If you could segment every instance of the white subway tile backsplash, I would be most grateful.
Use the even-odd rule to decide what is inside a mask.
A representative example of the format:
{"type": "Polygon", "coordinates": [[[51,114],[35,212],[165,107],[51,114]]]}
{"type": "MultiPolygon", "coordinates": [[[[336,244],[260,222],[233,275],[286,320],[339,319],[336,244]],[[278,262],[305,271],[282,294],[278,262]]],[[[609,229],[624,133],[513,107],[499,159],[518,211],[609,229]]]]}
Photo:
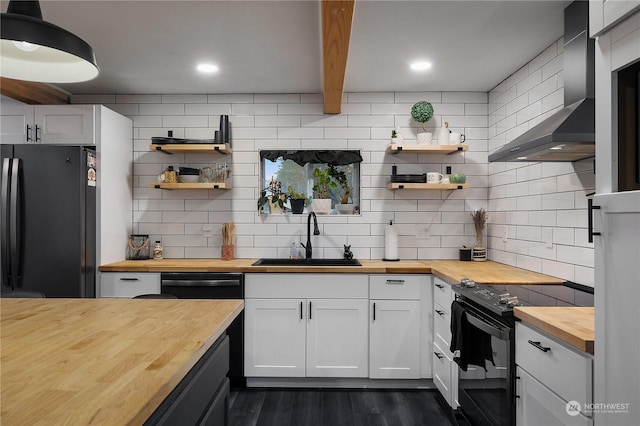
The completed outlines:
{"type": "MultiPolygon", "coordinates": [[[[569,163],[487,163],[487,151],[501,146],[562,106],[562,43],[555,43],[488,93],[469,92],[345,93],[341,114],[324,115],[322,94],[110,95],[108,101],[134,120],[134,229],[164,240],[166,257],[220,257],[220,224],[233,220],[237,224],[236,257],[264,257],[287,256],[290,239],[298,240],[306,231],[306,216],[259,216],[256,209],[260,149],[359,149],[362,155],[360,199],[361,216],[320,216],[321,236],[313,238],[318,256],[341,256],[343,244],[350,244],[359,259],[384,257],[384,224],[394,219],[400,234],[399,251],[401,258],[458,258],[458,246],[474,244],[475,234],[469,212],[481,206],[489,209],[490,223],[485,233],[490,259],[565,278],[583,278],[586,283],[593,266],[592,248],[583,244],[586,204],[578,201],[592,181],[586,166],[576,169],[569,163]],[[434,105],[435,115],[427,124],[428,131],[435,132],[447,120],[451,130],[465,133],[470,150],[449,155],[404,154],[392,155],[385,152],[392,129],[399,125],[406,143],[414,143],[420,125],[409,116],[413,103],[425,99],[434,105]],[[165,191],[146,187],[166,165],[190,164],[195,167],[227,160],[235,168],[232,191],[211,190],[165,191]],[[220,114],[230,114],[233,128],[233,155],[165,155],[148,151],[150,139],[173,129],[175,137],[210,138],[218,127],[220,114]],[[457,191],[394,191],[386,188],[394,163],[404,173],[444,172],[447,165],[468,176],[469,189],[457,191]],[[429,225],[430,239],[416,239],[416,224],[429,225]],[[208,238],[202,235],[202,224],[212,225],[214,236],[208,238]],[[553,240],[553,249],[548,249],[542,235],[553,240]],[[501,242],[506,227],[508,243],[501,242]]],[[[87,102],[98,98],[79,96],[74,102],[87,102]]]]}
{"type": "Polygon", "coordinates": [[[185,104],[139,104],[139,115],[154,115],[158,116],[171,115],[185,115],[185,104]]]}
{"type": "Polygon", "coordinates": [[[181,95],[164,94],[162,97],[162,103],[169,103],[188,104],[203,103],[207,103],[207,95],[181,95]]]}

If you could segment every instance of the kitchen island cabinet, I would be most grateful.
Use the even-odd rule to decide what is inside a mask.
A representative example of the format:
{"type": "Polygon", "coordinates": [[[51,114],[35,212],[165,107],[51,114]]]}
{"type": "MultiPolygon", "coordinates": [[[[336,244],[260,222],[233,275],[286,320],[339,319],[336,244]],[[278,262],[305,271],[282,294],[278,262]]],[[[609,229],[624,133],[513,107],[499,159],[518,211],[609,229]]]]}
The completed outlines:
{"type": "MultiPolygon", "coordinates": [[[[243,308],[243,300],[57,299],[1,299],[2,323],[1,403],[3,424],[49,425],[54,424],[143,424],[180,384],[208,350],[215,346],[216,341],[224,342],[224,331],[243,308]]],[[[224,387],[205,391],[213,400],[207,399],[209,411],[203,414],[202,421],[219,414],[221,404],[213,397],[224,395],[224,387]]]]}

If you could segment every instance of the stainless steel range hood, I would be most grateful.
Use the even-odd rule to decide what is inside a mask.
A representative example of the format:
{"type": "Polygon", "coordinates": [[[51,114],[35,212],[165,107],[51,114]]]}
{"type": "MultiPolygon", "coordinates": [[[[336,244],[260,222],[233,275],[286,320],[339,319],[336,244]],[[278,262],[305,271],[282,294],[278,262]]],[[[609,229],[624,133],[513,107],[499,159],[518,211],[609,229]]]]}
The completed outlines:
{"type": "Polygon", "coordinates": [[[542,161],[571,162],[595,156],[595,129],[594,40],[588,36],[588,1],[575,1],[565,8],[564,63],[564,108],[489,155],[489,162],[508,161],[542,161]]]}

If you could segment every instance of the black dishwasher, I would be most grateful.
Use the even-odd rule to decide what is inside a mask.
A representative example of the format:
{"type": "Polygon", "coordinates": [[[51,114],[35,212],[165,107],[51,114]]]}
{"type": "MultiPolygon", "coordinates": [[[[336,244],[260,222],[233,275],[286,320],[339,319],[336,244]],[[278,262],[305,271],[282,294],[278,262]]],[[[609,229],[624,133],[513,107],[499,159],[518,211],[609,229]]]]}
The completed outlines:
{"type": "MultiPolygon", "coordinates": [[[[166,272],[161,274],[161,290],[163,294],[170,294],[183,299],[244,299],[244,275],[240,273],[194,273],[189,272],[181,273],[166,272]]],[[[229,375],[231,386],[235,388],[246,386],[243,367],[244,361],[244,311],[232,322],[227,331],[230,341],[230,366],[229,375]]]]}

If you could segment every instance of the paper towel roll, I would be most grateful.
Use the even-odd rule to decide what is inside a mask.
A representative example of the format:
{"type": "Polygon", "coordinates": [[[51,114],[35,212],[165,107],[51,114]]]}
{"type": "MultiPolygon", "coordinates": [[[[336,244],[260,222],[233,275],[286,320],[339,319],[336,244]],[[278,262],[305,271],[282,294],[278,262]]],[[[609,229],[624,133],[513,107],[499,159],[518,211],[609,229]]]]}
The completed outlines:
{"type": "Polygon", "coordinates": [[[396,228],[391,220],[388,225],[385,225],[385,256],[383,260],[391,261],[398,260],[398,236],[396,228]]]}

